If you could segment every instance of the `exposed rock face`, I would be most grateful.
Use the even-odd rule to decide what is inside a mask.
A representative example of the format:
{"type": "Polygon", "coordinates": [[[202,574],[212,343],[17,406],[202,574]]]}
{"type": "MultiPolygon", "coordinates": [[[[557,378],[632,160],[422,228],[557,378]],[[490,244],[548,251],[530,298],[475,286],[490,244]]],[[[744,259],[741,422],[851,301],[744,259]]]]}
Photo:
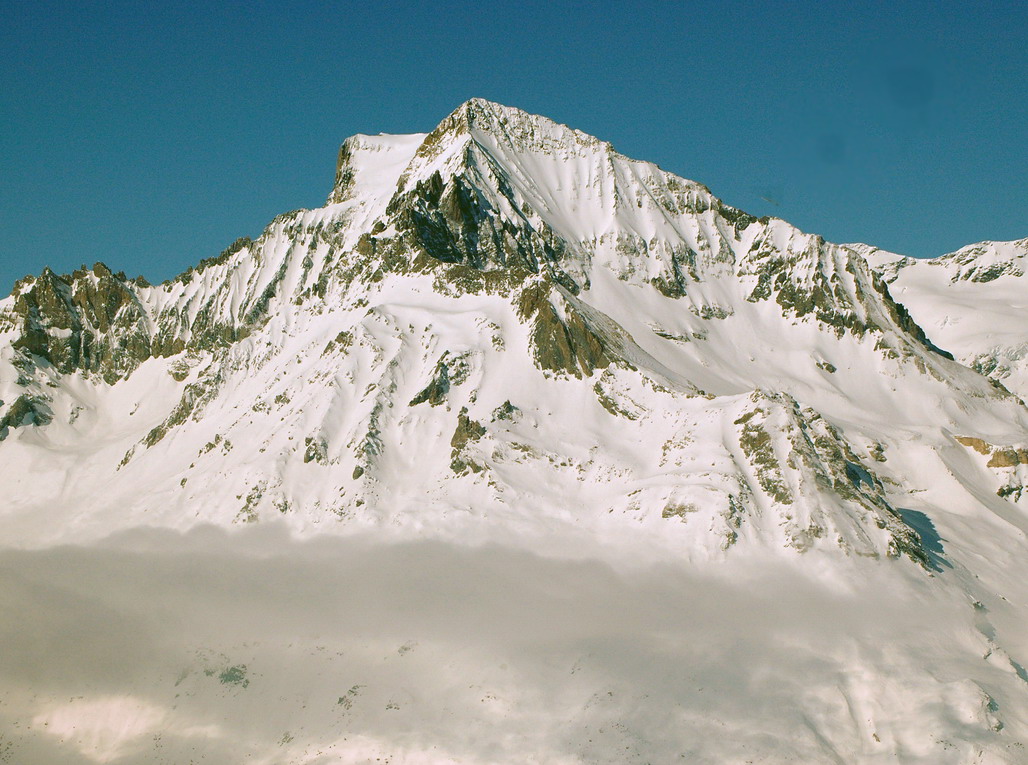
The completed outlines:
{"type": "Polygon", "coordinates": [[[451,460],[451,469],[458,475],[463,474],[469,471],[477,473],[482,471],[483,467],[472,460],[465,454],[465,448],[471,443],[479,441],[487,432],[485,427],[480,423],[468,417],[466,408],[462,408],[457,420],[457,425],[451,438],[450,443],[452,449],[451,460]]]}
{"type": "Polygon", "coordinates": [[[32,426],[44,426],[50,423],[53,417],[45,399],[23,394],[9,406],[4,414],[0,419],[0,440],[6,438],[12,428],[32,426]]]}
{"type": "Polygon", "coordinates": [[[788,397],[754,393],[742,414],[733,423],[738,427],[738,444],[750,476],[750,496],[763,495],[782,515],[780,522],[788,545],[804,552],[822,538],[832,539],[842,548],[860,555],[877,556],[883,548],[873,537],[880,535],[885,538],[884,552],[891,557],[905,555],[927,567],[930,563],[917,532],[905,525],[900,514],[887,500],[885,486],[868,462],[856,453],[840,432],[815,411],[801,409],[797,402],[788,397]]]}
{"type": "MultiPolygon", "coordinates": [[[[160,296],[154,300],[156,290],[141,280],[128,280],[123,273],[114,274],[101,262],[89,270],[77,270],[69,276],[58,276],[48,269],[38,278],[29,277],[18,283],[12,295],[13,301],[5,312],[5,323],[18,330],[11,346],[22,352],[28,363],[46,363],[65,375],[77,372],[96,375],[109,385],[127,377],[148,358],[174,356],[188,350],[195,351],[227,346],[245,337],[251,326],[259,322],[263,314],[259,306],[253,308],[243,322],[221,321],[212,302],[194,309],[193,300],[181,305],[164,306],[160,296]]],[[[179,283],[194,283],[210,268],[226,264],[232,256],[246,250],[253,243],[242,237],[219,256],[205,261],[163,287],[165,292],[172,292],[179,283]]]]}
{"type": "Polygon", "coordinates": [[[151,354],[147,315],[131,284],[120,274],[116,276],[102,264],[97,263],[91,272],[77,271],[69,278],[63,278],[46,269],[38,279],[22,283],[10,313],[21,331],[13,343],[14,347],[50,364],[64,374],[76,371],[96,372],[109,384],[127,375],[151,354]]]}
{"type": "Polygon", "coordinates": [[[607,352],[608,344],[587,322],[571,303],[561,298],[558,287],[544,280],[521,291],[518,306],[519,317],[531,327],[532,356],[539,369],[568,374],[577,378],[588,377],[598,369],[606,368],[612,361],[612,355],[607,352]]]}
{"type": "Polygon", "coordinates": [[[1028,493],[1028,449],[1023,446],[996,446],[976,437],[956,436],[955,440],[978,454],[988,458],[986,467],[992,469],[992,474],[1002,483],[996,490],[997,496],[1017,502],[1028,493]]]}
{"type": "Polygon", "coordinates": [[[450,388],[449,375],[449,368],[444,360],[440,360],[436,368],[434,376],[429,384],[410,401],[411,406],[427,402],[433,407],[444,403],[450,388]]]}

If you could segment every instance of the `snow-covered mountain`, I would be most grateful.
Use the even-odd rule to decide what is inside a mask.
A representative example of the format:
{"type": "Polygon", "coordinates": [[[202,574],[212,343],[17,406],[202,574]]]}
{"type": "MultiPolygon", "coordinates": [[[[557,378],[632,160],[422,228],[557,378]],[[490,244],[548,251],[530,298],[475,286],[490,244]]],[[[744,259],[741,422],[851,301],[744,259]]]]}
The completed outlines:
{"type": "Polygon", "coordinates": [[[355,136],[342,144],[334,187],[324,208],[281,214],[256,240],[240,239],[221,254],[156,287],[97,266],[62,277],[49,271],[22,280],[0,305],[0,453],[5,485],[0,520],[7,543],[28,547],[93,540],[126,528],[279,523],[297,534],[366,532],[463,544],[508,541],[551,552],[566,535],[633,557],[725,567],[767,559],[830,581],[881,569],[922,593],[945,592],[967,604],[958,653],[993,656],[949,707],[926,690],[912,719],[944,722],[971,709],[951,748],[914,748],[918,723],[898,730],[887,743],[829,744],[841,761],[1019,761],[1008,745],[1028,732],[1027,677],[1014,657],[1028,652],[1014,625],[1024,624],[1028,491],[1028,322],[1024,317],[1026,241],[972,246],[932,261],[916,261],[858,245],[834,245],[778,219],[755,218],[718,200],[707,188],[616,152],[609,144],[549,120],[478,99],[466,102],[428,134],[355,136]],[[987,608],[1005,614],[1007,632],[985,625],[987,608]]]}
{"type": "Polygon", "coordinates": [[[1028,239],[1010,242],[982,242],[934,259],[922,260],[901,256],[864,246],[860,250],[872,266],[881,272],[898,300],[905,304],[925,330],[962,363],[1000,382],[1023,399],[1028,401],[1028,345],[1025,314],[1028,309],[1028,239]]]}

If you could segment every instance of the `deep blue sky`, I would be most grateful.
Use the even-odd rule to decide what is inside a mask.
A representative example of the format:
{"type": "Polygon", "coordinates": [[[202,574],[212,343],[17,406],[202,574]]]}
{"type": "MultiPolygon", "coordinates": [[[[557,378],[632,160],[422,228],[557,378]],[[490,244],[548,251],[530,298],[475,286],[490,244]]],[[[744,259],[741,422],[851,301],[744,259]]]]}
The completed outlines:
{"type": "Polygon", "coordinates": [[[244,235],[256,236],[278,212],[321,205],[331,186],[338,144],[351,133],[429,131],[462,101],[478,96],[541,113],[612,142],[619,151],[706,184],[727,202],[753,213],[776,215],[834,241],[864,241],[917,257],[941,254],[973,241],[1028,237],[1028,2],[565,3],[561,2],[287,3],[261,2],[59,3],[0,0],[0,291],[6,294],[15,278],[48,265],[62,273],[97,260],[155,281],[166,279],[244,235]]]}

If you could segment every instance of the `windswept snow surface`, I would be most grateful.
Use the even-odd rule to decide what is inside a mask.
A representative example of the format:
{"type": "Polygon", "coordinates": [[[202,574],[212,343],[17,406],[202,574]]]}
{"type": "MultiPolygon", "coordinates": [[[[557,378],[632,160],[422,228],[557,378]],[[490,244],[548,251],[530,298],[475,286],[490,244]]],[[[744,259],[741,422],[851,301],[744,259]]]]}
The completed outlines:
{"type": "Polygon", "coordinates": [[[104,268],[26,278],[0,306],[0,534],[0,763],[672,762],[1019,763],[1028,761],[1028,413],[1026,398],[1025,241],[975,245],[932,261],[915,261],[860,245],[837,246],[776,219],[757,219],[722,203],[705,187],[617,153],[609,144],[543,118],[476,98],[425,134],[347,138],[326,207],[279,215],[256,241],[243,240],[174,280],[153,287],[104,268]]]}

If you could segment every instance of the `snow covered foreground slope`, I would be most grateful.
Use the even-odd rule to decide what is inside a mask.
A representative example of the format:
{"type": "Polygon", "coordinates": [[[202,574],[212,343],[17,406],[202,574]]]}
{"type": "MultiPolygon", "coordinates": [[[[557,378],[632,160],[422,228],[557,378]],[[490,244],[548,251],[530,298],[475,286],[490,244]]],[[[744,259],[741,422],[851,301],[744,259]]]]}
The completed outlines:
{"type": "MultiPolygon", "coordinates": [[[[595,675],[568,708],[597,706],[590,696],[622,672],[630,707],[667,715],[672,698],[685,705],[663,725],[624,718],[625,708],[604,698],[597,729],[616,726],[639,761],[666,761],[685,750],[697,761],[741,761],[755,753],[769,761],[1020,762],[1028,726],[1025,534],[1028,529],[1028,424],[1021,352],[1028,330],[1017,303],[1024,270],[1006,250],[965,249],[932,265],[913,264],[858,246],[836,246],[776,219],[757,219],[722,203],[703,186],[623,156],[603,141],[518,110],[474,99],[426,135],[350,137],[340,152],[336,183],[324,208],[279,215],[256,241],[246,240],[158,287],[96,267],[67,276],[27,277],[0,306],[0,463],[4,468],[3,536],[9,544],[31,548],[87,542],[130,528],[277,523],[304,539],[326,531],[435,543],[460,551],[471,543],[602,562],[616,572],[648,562],[671,567],[668,581],[719,593],[718,602],[746,613],[778,601],[799,661],[727,636],[735,630],[783,634],[759,616],[728,624],[708,602],[679,601],[654,581],[614,576],[613,602],[704,613],[706,628],[640,617],[639,664],[721,667],[723,712],[739,730],[732,749],[704,711],[694,681],[649,686],[575,630],[557,652],[595,675]],[[972,331],[945,333],[971,295],[945,290],[931,271],[990,274],[1002,259],[1002,275],[971,281],[1005,323],[993,328],[980,313],[972,331]],[[884,632],[862,640],[801,616],[832,612],[841,597],[868,621],[886,618],[884,632]],[[811,677],[782,700],[767,686],[772,664],[811,677]],[[719,640],[717,656],[699,655],[677,643],[685,635],[719,640]],[[696,583],[694,566],[707,562],[721,583],[696,583]]],[[[249,646],[246,664],[231,661],[244,639],[188,660],[184,677],[216,676],[241,695],[245,667],[265,666],[264,703],[228,708],[201,682],[176,725],[179,747],[192,736],[248,741],[300,762],[322,761],[242,729],[248,713],[268,714],[296,678],[271,679],[273,666],[295,659],[311,678],[329,669],[280,654],[264,632],[263,648],[249,646]],[[221,733],[191,733],[208,702],[220,709],[221,733]]],[[[490,719],[526,741],[553,694],[531,678],[548,659],[521,656],[505,702],[490,713],[436,687],[462,713],[448,723],[432,719],[425,675],[410,700],[415,730],[449,730],[490,719]]],[[[346,722],[363,730],[366,751],[417,761],[512,761],[518,757],[495,741],[447,740],[431,758],[418,742],[382,733],[382,710],[346,722]]],[[[107,749],[86,741],[77,751],[136,757],[137,739],[170,725],[164,698],[133,676],[122,689],[144,721],[107,749]]],[[[587,751],[591,727],[564,741],[553,731],[530,745],[537,761],[626,761],[627,755],[587,751]]],[[[552,610],[546,588],[520,591],[513,563],[499,573],[472,555],[466,571],[487,576],[475,610],[512,592],[552,610]]],[[[322,750],[347,760],[353,741],[333,737],[340,720],[328,713],[310,718],[322,750]]],[[[603,597],[558,565],[552,579],[591,611],[603,597]]],[[[492,646],[464,648],[458,665],[483,683],[492,646]]],[[[8,555],[20,569],[62,570],[39,549],[8,555]]],[[[373,663],[350,667],[384,690],[395,670],[373,663]]],[[[239,591],[240,620],[257,622],[265,601],[239,591]]],[[[103,720],[122,713],[108,693],[82,714],[103,720]]],[[[12,701],[59,729],[65,710],[12,701]]],[[[181,550],[163,563],[177,576],[198,555],[181,550]]],[[[108,583],[105,563],[76,561],[77,569],[108,583]]],[[[177,651],[212,639],[185,627],[177,651]]],[[[453,588],[451,572],[427,566],[428,580],[453,588]]],[[[109,594],[104,608],[129,608],[109,594]]],[[[402,598],[383,584],[385,602],[402,598]]]]}

